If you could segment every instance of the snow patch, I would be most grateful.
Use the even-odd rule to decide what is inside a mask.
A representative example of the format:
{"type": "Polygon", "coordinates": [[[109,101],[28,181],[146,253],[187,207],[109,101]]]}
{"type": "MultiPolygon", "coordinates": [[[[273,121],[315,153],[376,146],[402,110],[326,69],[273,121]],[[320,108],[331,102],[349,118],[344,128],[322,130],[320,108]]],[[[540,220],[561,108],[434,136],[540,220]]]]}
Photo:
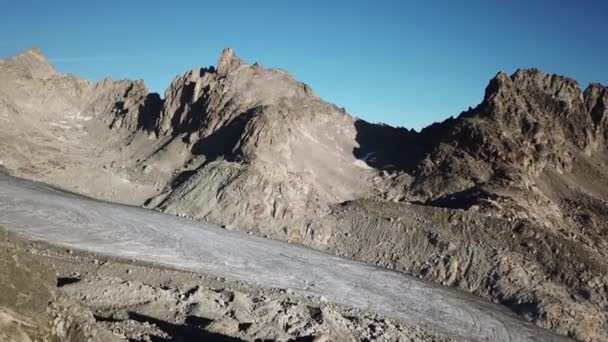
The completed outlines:
{"type": "Polygon", "coordinates": [[[307,138],[312,141],[316,143],[319,143],[319,141],[307,131],[304,129],[300,129],[300,132],[307,138]]]}
{"type": "Polygon", "coordinates": [[[363,161],[359,159],[358,159],[354,161],[354,165],[363,169],[372,170],[373,168],[368,165],[363,161]]]}
{"type": "Polygon", "coordinates": [[[71,126],[60,124],[61,123],[50,122],[49,124],[50,126],[59,127],[63,129],[67,129],[68,130],[72,128],[71,126]]]}
{"type": "Polygon", "coordinates": [[[367,164],[367,160],[375,154],[375,152],[370,152],[361,158],[354,161],[354,165],[364,169],[370,170],[375,169],[372,167],[367,164]]]}
{"type": "Polygon", "coordinates": [[[64,117],[71,120],[75,120],[88,121],[92,119],[94,117],[90,116],[82,116],[82,113],[80,112],[76,112],[71,114],[66,114],[64,117]]]}

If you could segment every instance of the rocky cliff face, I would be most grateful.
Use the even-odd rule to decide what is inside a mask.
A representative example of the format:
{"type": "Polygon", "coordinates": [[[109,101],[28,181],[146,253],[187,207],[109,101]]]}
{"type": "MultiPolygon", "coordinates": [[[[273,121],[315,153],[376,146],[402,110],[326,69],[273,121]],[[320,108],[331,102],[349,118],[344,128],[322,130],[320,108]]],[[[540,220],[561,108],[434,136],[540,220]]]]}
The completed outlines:
{"type": "Polygon", "coordinates": [[[219,59],[217,68],[196,69],[176,78],[165,94],[165,100],[156,129],[159,139],[179,139],[188,145],[192,168],[182,171],[173,183],[150,203],[166,211],[260,231],[268,235],[286,235],[298,241],[313,234],[308,227],[307,215],[320,215],[331,204],[353,199],[370,191],[369,185],[362,181],[372,175],[365,164],[360,164],[352,152],[356,148],[354,120],[338,108],[319,99],[308,86],[293,79],[287,72],[244,63],[229,49],[225,49],[219,59]]]}
{"type": "Polygon", "coordinates": [[[223,50],[216,67],[197,68],[175,78],[162,97],[148,91],[142,81],[114,81],[107,79],[96,84],[57,72],[35,48],[0,62],[0,167],[16,175],[36,179],[99,198],[149,207],[279,239],[298,242],[379,265],[397,269],[499,301],[538,324],[584,340],[605,340],[608,302],[607,255],[608,152],[608,89],[596,83],[582,91],[574,80],[533,70],[519,70],[511,76],[500,72],[489,82],[483,102],[474,108],[417,132],[358,120],[316,96],[311,89],[285,71],[242,62],[231,49],[223,50]]]}
{"type": "Polygon", "coordinates": [[[138,193],[126,202],[154,207],[170,212],[282,238],[326,240],[330,234],[325,228],[311,229],[312,219],[326,215],[334,204],[361,198],[375,198],[400,202],[416,201],[445,208],[482,208],[489,213],[531,219],[551,226],[564,220],[557,202],[538,180],[546,172],[571,173],[577,161],[601,153],[606,149],[608,90],[599,84],[590,85],[583,93],[574,80],[533,70],[519,70],[511,76],[500,72],[489,83],[482,103],[458,116],[416,132],[353,119],[341,109],[318,98],[309,87],[282,70],[242,62],[231,49],[223,50],[216,67],[197,68],[175,78],[162,98],[149,92],[142,81],[106,79],[96,84],[57,72],[38,49],[33,49],[0,62],[2,116],[15,127],[6,126],[4,154],[15,154],[2,163],[9,169],[64,185],[63,170],[93,169],[88,183],[72,185],[93,193],[109,178],[121,185],[119,190],[99,189],[98,196],[114,200],[138,193]],[[58,157],[48,153],[49,142],[59,150],[58,157]],[[97,163],[85,162],[87,154],[97,155],[97,163]]]}
{"type": "Polygon", "coordinates": [[[520,178],[525,176],[536,177],[547,165],[562,170],[570,170],[572,161],[572,149],[588,154],[595,152],[600,148],[599,138],[602,134],[593,122],[582,92],[575,81],[564,77],[546,74],[536,70],[518,70],[512,77],[500,72],[489,84],[483,102],[477,107],[461,114],[457,119],[452,119],[429,127],[421,132],[424,145],[429,146],[426,157],[429,163],[415,170],[423,176],[437,164],[453,163],[459,159],[471,159],[481,163],[484,170],[480,175],[469,171],[471,182],[487,181],[493,177],[505,178],[512,177],[520,178]],[[449,155],[443,151],[452,149],[457,155],[449,155]]]}
{"type": "Polygon", "coordinates": [[[83,111],[102,121],[111,129],[122,129],[127,132],[132,133],[142,130],[147,131],[151,131],[155,129],[159,112],[162,105],[162,101],[159,95],[148,91],[143,81],[139,80],[135,81],[124,80],[116,81],[106,78],[94,86],[83,111]]]}
{"type": "MultiPolygon", "coordinates": [[[[231,49],[224,49],[216,67],[198,68],[174,79],[162,100],[158,95],[149,93],[142,81],[113,81],[107,78],[95,85],[55,71],[38,51],[28,51],[5,62],[25,70],[15,77],[7,75],[14,67],[6,67],[9,92],[26,78],[26,72],[41,73],[46,79],[26,81],[33,93],[54,98],[57,103],[49,107],[22,97],[15,103],[26,103],[33,108],[32,122],[45,121],[64,132],[75,128],[65,117],[69,113],[83,121],[76,124],[82,139],[67,146],[66,150],[76,147],[95,150],[97,154],[98,168],[113,174],[121,173],[123,191],[113,190],[114,194],[98,189],[103,198],[115,199],[125,193],[135,193],[128,189],[133,183],[146,187],[147,205],[176,214],[199,218],[279,237],[299,240],[312,237],[309,216],[317,217],[327,211],[329,205],[361,197],[371,192],[371,179],[375,172],[352,153],[357,148],[355,120],[339,108],[322,100],[306,85],[297,81],[287,72],[277,69],[267,69],[241,61],[231,49]]],[[[58,163],[74,165],[73,170],[94,167],[65,156],[58,163]]],[[[22,109],[15,111],[22,113],[30,109],[22,109]]],[[[92,189],[102,185],[91,184],[92,189]]]]}
{"type": "Polygon", "coordinates": [[[536,188],[538,178],[550,170],[562,174],[571,172],[574,165],[582,158],[605,153],[606,146],[605,105],[606,88],[599,85],[591,85],[583,92],[574,80],[562,76],[550,75],[533,69],[529,70],[519,70],[511,76],[501,73],[491,80],[482,103],[457,117],[429,126],[416,135],[402,133],[394,142],[407,140],[409,146],[401,156],[395,156],[393,164],[402,166],[398,170],[407,174],[406,180],[393,181],[387,188],[401,187],[405,198],[420,200],[433,205],[466,208],[479,205],[481,201],[505,202],[506,206],[514,206],[511,211],[502,205],[498,205],[499,211],[520,214],[524,212],[540,220],[546,218],[542,212],[547,210],[546,206],[530,207],[528,202],[521,199],[521,192],[537,193],[542,198],[545,194],[536,188]]]}
{"type": "Polygon", "coordinates": [[[602,148],[602,144],[605,147],[608,135],[608,125],[606,116],[608,115],[608,88],[605,87],[599,84],[592,84],[584,91],[584,99],[587,110],[590,114],[593,125],[594,140],[591,146],[591,150],[597,150],[602,148]]]}

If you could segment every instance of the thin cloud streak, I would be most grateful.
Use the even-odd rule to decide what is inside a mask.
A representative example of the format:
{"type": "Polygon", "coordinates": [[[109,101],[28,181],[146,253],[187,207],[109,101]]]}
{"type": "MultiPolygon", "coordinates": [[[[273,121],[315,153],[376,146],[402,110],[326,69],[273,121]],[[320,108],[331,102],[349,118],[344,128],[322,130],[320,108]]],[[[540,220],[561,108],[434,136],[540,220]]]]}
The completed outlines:
{"type": "Polygon", "coordinates": [[[66,63],[91,62],[108,62],[126,60],[131,60],[141,58],[141,56],[84,56],[80,57],[71,57],[49,58],[50,62],[62,63],[66,63]]]}

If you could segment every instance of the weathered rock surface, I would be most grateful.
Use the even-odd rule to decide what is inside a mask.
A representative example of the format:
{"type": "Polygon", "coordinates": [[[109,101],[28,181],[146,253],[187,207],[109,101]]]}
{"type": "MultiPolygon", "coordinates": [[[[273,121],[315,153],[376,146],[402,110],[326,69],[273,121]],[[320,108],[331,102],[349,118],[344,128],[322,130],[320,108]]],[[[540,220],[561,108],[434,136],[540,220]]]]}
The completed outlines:
{"type": "Polygon", "coordinates": [[[301,295],[287,289],[266,289],[217,277],[173,270],[62,248],[57,248],[19,238],[1,232],[0,248],[0,288],[6,296],[0,297],[0,340],[8,342],[44,341],[55,342],[170,341],[255,341],[264,340],[289,341],[296,340],[313,341],[356,341],[377,339],[413,341],[454,341],[449,337],[368,312],[340,307],[329,303],[322,297],[301,295]]]}
{"type": "Polygon", "coordinates": [[[96,84],[57,72],[39,51],[34,49],[0,62],[0,166],[18,176],[40,180],[98,198],[149,207],[279,239],[289,240],[401,270],[500,301],[533,322],[583,340],[605,340],[608,322],[607,240],[608,164],[608,88],[594,83],[583,92],[574,80],[533,70],[519,70],[512,75],[499,73],[490,81],[482,103],[454,118],[431,125],[420,132],[369,123],[353,118],[342,109],[323,101],[308,87],[281,69],[268,69],[241,61],[231,49],[224,49],[216,67],[198,68],[175,78],[163,96],[149,93],[142,81],[103,81],[96,84]]]}
{"type": "Polygon", "coordinates": [[[98,329],[92,313],[72,299],[58,292],[56,288],[57,279],[48,266],[41,265],[39,261],[26,252],[4,233],[0,231],[0,288],[2,295],[0,299],[0,340],[5,341],[23,342],[36,341],[57,341],[74,342],[87,341],[91,342],[112,341],[120,341],[114,335],[106,331],[98,329]]]}
{"type": "Polygon", "coordinates": [[[365,180],[373,173],[359,164],[352,152],[356,146],[354,120],[340,109],[319,99],[308,86],[295,80],[287,72],[276,69],[265,69],[242,62],[230,49],[225,49],[218,63],[218,67],[195,69],[175,79],[167,91],[156,131],[159,140],[185,142],[187,147],[188,165],[160,195],[151,200],[150,204],[169,212],[260,231],[266,234],[301,240],[308,234],[306,217],[310,215],[319,216],[328,204],[354,199],[370,192],[370,187],[365,180]]]}

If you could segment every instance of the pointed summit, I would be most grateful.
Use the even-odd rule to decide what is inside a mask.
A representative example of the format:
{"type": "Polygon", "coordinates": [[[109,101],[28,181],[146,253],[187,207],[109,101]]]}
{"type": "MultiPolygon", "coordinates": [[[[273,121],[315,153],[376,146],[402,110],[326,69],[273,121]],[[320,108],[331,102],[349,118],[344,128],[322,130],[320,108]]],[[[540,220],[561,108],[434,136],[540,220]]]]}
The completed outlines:
{"type": "Polygon", "coordinates": [[[44,54],[40,48],[36,47],[32,47],[20,53],[19,55],[28,55],[33,56],[46,60],[46,58],[44,55],[44,54]]]}
{"type": "Polygon", "coordinates": [[[57,73],[56,69],[50,65],[47,59],[41,50],[37,47],[33,47],[5,60],[5,67],[15,72],[29,75],[30,77],[44,79],[48,78],[57,73]]]}
{"type": "Polygon", "coordinates": [[[236,56],[232,48],[225,48],[222,52],[217,64],[218,74],[221,76],[225,76],[232,71],[236,69],[241,65],[244,64],[242,60],[236,56]]]}
{"type": "Polygon", "coordinates": [[[49,63],[46,57],[40,48],[36,47],[32,47],[15,55],[13,58],[14,59],[28,60],[33,63],[38,62],[38,63],[49,64],[49,63]]]}

